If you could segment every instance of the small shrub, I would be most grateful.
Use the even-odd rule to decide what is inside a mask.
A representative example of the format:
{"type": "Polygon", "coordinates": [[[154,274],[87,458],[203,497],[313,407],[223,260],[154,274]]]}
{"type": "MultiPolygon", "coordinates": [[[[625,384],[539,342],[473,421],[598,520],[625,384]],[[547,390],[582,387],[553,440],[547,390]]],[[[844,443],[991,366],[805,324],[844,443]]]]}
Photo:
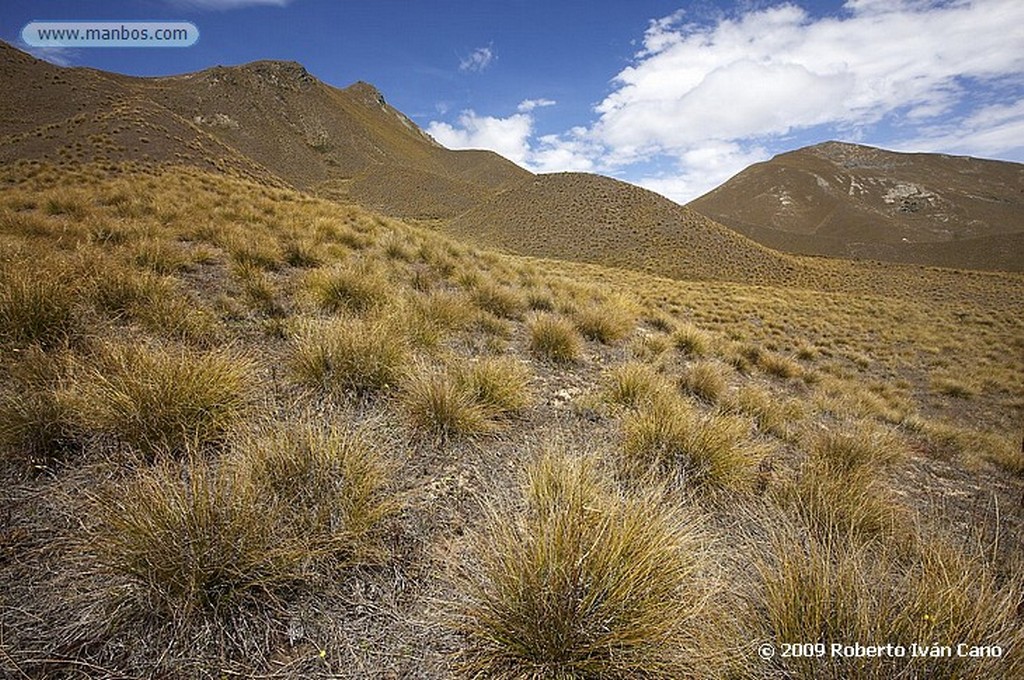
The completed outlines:
{"type": "Polygon", "coordinates": [[[291,342],[290,369],[295,380],[301,384],[329,391],[339,391],[362,395],[380,391],[396,385],[404,375],[409,360],[406,338],[385,319],[371,318],[367,319],[337,319],[318,322],[307,322],[296,331],[291,342]]]}
{"type": "Polygon", "coordinates": [[[530,340],[529,345],[530,351],[540,358],[547,359],[557,363],[573,363],[579,359],[582,351],[582,340],[573,326],[563,318],[552,315],[544,314],[534,317],[529,323],[530,340]]]}
{"type": "Polygon", "coordinates": [[[493,508],[478,540],[474,541],[475,570],[465,575],[461,584],[466,595],[454,624],[466,643],[459,662],[464,673],[472,677],[513,678],[538,677],[663,678],[701,675],[696,629],[704,606],[696,578],[705,558],[694,524],[677,509],[661,501],[656,494],[620,496],[603,485],[591,466],[578,461],[547,459],[531,467],[525,507],[493,508]]]}

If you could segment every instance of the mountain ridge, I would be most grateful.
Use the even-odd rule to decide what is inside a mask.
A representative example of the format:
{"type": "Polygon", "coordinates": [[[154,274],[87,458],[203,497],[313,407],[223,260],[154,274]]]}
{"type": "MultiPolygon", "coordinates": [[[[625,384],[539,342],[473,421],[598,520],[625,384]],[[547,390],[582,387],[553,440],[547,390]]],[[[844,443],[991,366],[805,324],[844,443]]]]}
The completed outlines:
{"type": "Polygon", "coordinates": [[[691,208],[771,248],[793,253],[977,269],[1024,271],[1024,255],[1017,245],[1024,231],[1024,164],[943,154],[905,153],[843,142],[831,141],[775,155],[771,160],[748,167],[717,188],[687,204],[691,208]]]}

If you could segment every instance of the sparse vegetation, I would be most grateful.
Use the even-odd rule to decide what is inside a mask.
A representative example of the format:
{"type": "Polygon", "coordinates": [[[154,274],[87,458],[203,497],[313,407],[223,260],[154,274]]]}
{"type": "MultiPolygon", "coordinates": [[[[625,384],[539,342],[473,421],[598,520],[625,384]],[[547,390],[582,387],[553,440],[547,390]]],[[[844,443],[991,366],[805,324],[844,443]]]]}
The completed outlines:
{"type": "Polygon", "coordinates": [[[409,359],[409,353],[405,340],[386,319],[373,318],[368,320],[338,319],[306,322],[297,329],[291,340],[292,349],[290,364],[292,375],[299,383],[328,391],[350,392],[359,395],[385,390],[396,385],[404,375],[409,359]]]}
{"type": "Polygon", "coordinates": [[[614,493],[585,459],[545,457],[531,467],[524,504],[492,509],[476,543],[474,569],[464,576],[467,599],[459,604],[454,626],[467,639],[460,666],[465,675],[502,678],[537,677],[669,678],[698,671],[700,660],[692,655],[704,606],[697,581],[705,559],[696,525],[652,492],[624,497],[614,493]]]}
{"type": "Polygon", "coordinates": [[[190,447],[223,443],[232,425],[244,415],[252,400],[254,363],[242,354],[228,349],[202,353],[173,347],[154,347],[107,344],[90,363],[79,361],[74,368],[75,381],[60,398],[68,400],[80,425],[86,432],[110,436],[149,457],[162,453],[179,454],[190,447]]]}
{"type": "Polygon", "coordinates": [[[581,338],[573,326],[561,317],[549,314],[541,314],[533,318],[529,323],[530,339],[530,349],[537,356],[558,363],[565,364],[577,361],[580,357],[582,350],[581,338]]]}
{"type": "MultiPolygon", "coordinates": [[[[492,252],[451,241],[440,218],[405,222],[284,188],[226,158],[217,175],[183,166],[14,163],[0,169],[0,614],[3,624],[0,676],[277,676],[700,677],[1017,677],[1016,656],[959,663],[827,664],[816,659],[760,661],[755,644],[834,635],[853,642],[963,639],[1018,646],[1020,476],[1023,470],[1018,413],[1024,398],[1019,276],[814,262],[800,287],[654,278],[623,269],[492,252]],[[539,444],[588,454],[534,457],[539,444]],[[514,480],[527,469],[524,496],[514,480]],[[879,279],[866,285],[860,266],[879,279]]],[[[152,150],[163,133],[146,129],[152,150]]]]}

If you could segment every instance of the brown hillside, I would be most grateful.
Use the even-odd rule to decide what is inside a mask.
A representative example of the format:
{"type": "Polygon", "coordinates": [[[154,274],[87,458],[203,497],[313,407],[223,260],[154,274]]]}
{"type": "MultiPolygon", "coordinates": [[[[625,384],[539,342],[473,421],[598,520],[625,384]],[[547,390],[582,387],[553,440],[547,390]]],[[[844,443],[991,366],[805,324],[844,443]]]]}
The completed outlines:
{"type": "Polygon", "coordinates": [[[1016,245],[1024,228],[1024,164],[931,154],[906,154],[839,142],[829,142],[780,155],[742,171],[720,187],[688,204],[691,208],[767,246],[791,252],[978,269],[1024,270],[1024,251],[1016,245]]]}
{"type": "Polygon", "coordinates": [[[208,169],[229,169],[265,182],[288,184],[348,201],[358,202],[393,215],[436,218],[453,216],[508,183],[529,176],[528,172],[494,153],[454,151],[443,148],[392,107],[372,85],[361,82],[340,90],[320,82],[297,63],[265,61],[164,78],[135,78],[79,68],[69,70],[39,61],[5,44],[0,44],[0,83],[10,95],[2,105],[0,162],[23,159],[78,162],[135,160],[183,162],[208,169]]]}
{"type": "Polygon", "coordinates": [[[536,176],[460,216],[445,227],[451,234],[483,246],[498,247],[520,254],[602,264],[653,273],[679,279],[720,279],[763,283],[772,282],[800,283],[797,260],[771,251],[690,210],[649,191],[608,177],[582,173],[556,173],[536,176]]]}

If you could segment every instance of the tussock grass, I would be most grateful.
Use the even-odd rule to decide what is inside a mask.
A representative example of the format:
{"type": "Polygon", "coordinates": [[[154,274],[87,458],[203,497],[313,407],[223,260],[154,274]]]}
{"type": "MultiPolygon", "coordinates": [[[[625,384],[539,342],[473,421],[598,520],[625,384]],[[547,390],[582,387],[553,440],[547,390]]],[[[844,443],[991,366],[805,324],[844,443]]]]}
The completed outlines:
{"type": "Polygon", "coordinates": [[[530,319],[529,324],[530,339],[529,344],[530,351],[537,356],[557,363],[568,364],[578,361],[582,353],[582,339],[572,324],[561,317],[549,314],[540,314],[530,319]]]}
{"type": "Polygon", "coordinates": [[[501,425],[501,420],[519,412],[531,403],[532,397],[529,388],[529,370],[519,362],[508,358],[489,357],[465,366],[458,366],[444,370],[421,370],[409,380],[405,388],[404,401],[415,425],[423,430],[441,437],[481,434],[496,431],[501,425]]]}
{"type": "Polygon", "coordinates": [[[82,434],[76,424],[73,410],[61,395],[61,385],[66,380],[69,362],[67,357],[45,353],[36,346],[25,351],[10,373],[10,390],[0,394],[0,445],[16,457],[43,464],[53,459],[78,451],[82,445],[82,434]]]}
{"type": "Polygon", "coordinates": [[[500,417],[518,413],[531,404],[532,396],[529,384],[531,376],[530,371],[524,363],[508,357],[487,357],[469,364],[457,372],[457,377],[477,402],[487,408],[493,417],[500,417]]]}
{"type": "Polygon", "coordinates": [[[898,510],[885,488],[878,479],[876,471],[865,467],[856,468],[838,474],[834,467],[817,459],[813,459],[802,467],[798,477],[775,490],[778,503],[797,517],[819,537],[841,537],[849,541],[863,542],[897,533],[898,510]]]}
{"type": "Polygon", "coordinates": [[[500,285],[488,279],[482,279],[473,286],[472,299],[479,308],[500,318],[515,319],[521,319],[527,308],[525,299],[521,292],[506,286],[500,285]]]}
{"type": "Polygon", "coordinates": [[[697,357],[704,356],[710,352],[714,344],[712,337],[709,333],[689,323],[683,323],[672,333],[671,337],[676,348],[689,355],[697,357]]]}
{"type": "Polygon", "coordinates": [[[77,304],[78,292],[64,274],[24,262],[0,269],[0,343],[24,347],[33,344],[49,349],[64,347],[81,338],[85,329],[77,304]]]}
{"type": "Polygon", "coordinates": [[[95,359],[87,362],[79,359],[74,370],[74,381],[68,388],[66,395],[82,428],[91,433],[109,435],[149,457],[162,452],[180,454],[190,445],[204,446],[222,443],[233,425],[246,414],[251,404],[255,363],[244,354],[230,348],[203,352],[173,347],[131,346],[109,343],[103,346],[95,359]]]}
{"type": "Polygon", "coordinates": [[[576,327],[585,338],[610,345],[628,336],[635,326],[636,321],[635,314],[630,304],[624,300],[615,298],[583,306],[576,310],[573,314],[574,323],[576,327]]]}
{"type": "Polygon", "coordinates": [[[760,430],[782,438],[788,437],[790,433],[790,424],[805,418],[805,411],[801,402],[795,399],[779,399],[760,386],[748,383],[740,386],[725,405],[728,410],[748,415],[754,418],[760,430]]]}
{"type": "Polygon", "coordinates": [[[907,445],[892,431],[866,421],[861,421],[848,431],[836,430],[821,434],[812,442],[811,455],[820,464],[833,469],[840,473],[851,471],[861,467],[879,469],[889,465],[907,455],[907,445]]]}
{"type": "Polygon", "coordinates": [[[698,621],[702,619],[704,605],[697,579],[707,555],[692,519],[651,492],[623,497],[607,487],[588,461],[563,457],[547,457],[534,464],[528,472],[525,506],[493,508],[475,546],[476,567],[463,578],[464,601],[460,602],[455,626],[466,642],[458,664],[466,676],[498,678],[550,677],[569,678],[670,678],[699,672],[699,661],[712,655],[696,655],[698,621]]]}
{"type": "Polygon", "coordinates": [[[605,376],[605,386],[603,392],[606,400],[611,403],[633,408],[653,403],[668,396],[673,390],[671,382],[664,376],[647,364],[635,362],[628,362],[619,365],[608,371],[605,376]]]}
{"type": "Polygon", "coordinates": [[[409,352],[406,339],[387,318],[374,317],[366,319],[336,319],[301,322],[292,336],[289,366],[293,379],[300,384],[328,391],[347,392],[358,395],[382,391],[397,385],[404,375],[409,361],[409,352]]]}
{"type": "Polygon", "coordinates": [[[231,269],[231,273],[239,282],[246,296],[251,302],[255,309],[270,318],[281,318],[287,313],[279,300],[276,288],[264,269],[260,268],[248,263],[243,264],[235,264],[231,269]]]}
{"type": "Polygon", "coordinates": [[[421,370],[406,383],[403,400],[415,426],[438,437],[479,434],[494,431],[495,425],[486,406],[475,399],[473,394],[465,385],[449,372],[421,370]]]}
{"type": "Polygon", "coordinates": [[[99,311],[110,316],[115,320],[125,322],[135,321],[148,331],[168,339],[179,340],[199,345],[209,345],[218,339],[219,331],[218,322],[213,314],[183,293],[180,284],[172,278],[111,264],[104,271],[92,273],[89,278],[87,293],[99,311]]]}
{"type": "Polygon", "coordinates": [[[802,367],[796,361],[789,357],[770,352],[763,352],[758,355],[757,360],[757,364],[764,372],[779,378],[792,378],[800,376],[803,371],[802,367]]]}
{"type": "Polygon", "coordinates": [[[93,523],[82,549],[86,556],[85,569],[104,577],[109,584],[100,597],[111,601],[111,606],[134,608],[144,615],[156,614],[184,626],[193,621],[228,616],[298,583],[309,551],[294,543],[283,543],[274,526],[278,519],[266,515],[261,490],[251,480],[196,459],[188,466],[167,462],[141,472],[135,479],[106,488],[94,498],[91,514],[93,523]]]}
{"type": "Polygon", "coordinates": [[[680,378],[679,385],[683,391],[694,396],[707,403],[712,404],[716,403],[724,397],[728,388],[727,367],[722,363],[711,361],[700,361],[689,366],[680,378]]]}
{"type": "Polygon", "coordinates": [[[1017,675],[1024,667],[1019,659],[1006,657],[1006,650],[1022,638],[1016,612],[1021,593],[1019,578],[1001,585],[984,562],[939,544],[924,544],[913,558],[902,557],[876,547],[847,547],[841,540],[805,539],[776,530],[774,556],[759,566],[764,585],[764,610],[768,633],[778,646],[786,642],[859,643],[904,645],[908,652],[902,657],[813,655],[774,659],[772,672],[784,676],[826,678],[872,678],[895,677],[966,678],[1008,677],[1017,675]],[[957,656],[956,644],[1003,646],[1003,658],[973,658],[957,656]],[[910,646],[951,645],[950,655],[943,657],[912,656],[910,646]]]}
{"type": "Polygon", "coordinates": [[[313,558],[328,557],[335,566],[378,562],[386,556],[382,527],[400,508],[400,499],[394,489],[394,467],[365,436],[326,428],[307,419],[296,424],[264,428],[234,447],[232,462],[252,486],[263,495],[262,504],[270,506],[280,523],[274,529],[285,541],[300,544],[313,558]]]}
{"type": "Polygon", "coordinates": [[[750,425],[746,419],[725,414],[699,415],[697,411],[678,398],[664,398],[656,400],[625,416],[623,420],[623,450],[627,468],[641,472],[654,468],[679,475],[683,482],[706,488],[743,490],[754,482],[758,465],[765,454],[763,446],[749,439],[750,425]]]}
{"type": "Polygon", "coordinates": [[[364,263],[353,266],[342,265],[314,270],[306,278],[306,289],[317,307],[323,311],[331,313],[350,311],[357,313],[364,313],[381,306],[391,299],[390,285],[385,276],[372,265],[364,263]]]}
{"type": "Polygon", "coordinates": [[[937,377],[932,380],[932,389],[939,394],[956,398],[966,399],[978,395],[978,389],[964,381],[953,377],[937,377]]]}
{"type": "Polygon", "coordinates": [[[179,244],[160,238],[146,238],[134,244],[131,248],[132,259],[135,264],[160,274],[173,274],[187,269],[192,265],[191,260],[179,244]]]}
{"type": "Polygon", "coordinates": [[[655,362],[665,355],[672,347],[671,339],[667,336],[662,334],[640,334],[631,341],[627,348],[630,354],[637,359],[650,362],[655,362]]]}

